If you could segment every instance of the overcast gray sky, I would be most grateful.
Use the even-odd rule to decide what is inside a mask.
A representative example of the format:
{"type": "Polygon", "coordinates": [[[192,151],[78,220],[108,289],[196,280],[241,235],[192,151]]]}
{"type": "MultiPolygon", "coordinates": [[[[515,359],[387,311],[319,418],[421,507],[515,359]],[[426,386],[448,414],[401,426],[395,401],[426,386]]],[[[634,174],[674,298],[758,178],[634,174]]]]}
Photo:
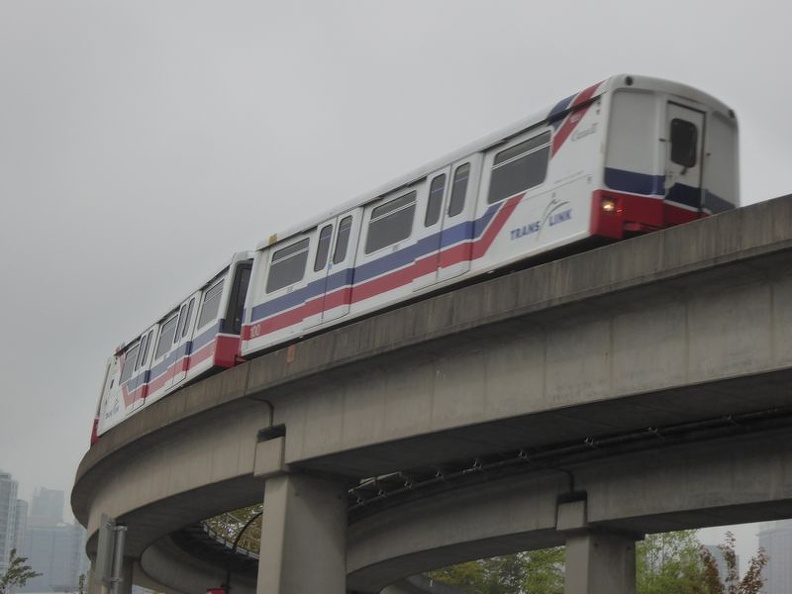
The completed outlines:
{"type": "Polygon", "coordinates": [[[754,203],[790,192],[787,176],[792,158],[792,79],[789,74],[788,7],[783,1],[618,0],[553,2],[448,0],[257,2],[0,0],[0,325],[5,340],[0,341],[0,468],[12,473],[26,499],[38,485],[70,492],[76,468],[87,447],[105,360],[118,344],[134,336],[221,266],[225,258],[314,213],[347,200],[619,71],[658,76],[697,86],[733,106],[741,123],[742,203],[754,203]]]}

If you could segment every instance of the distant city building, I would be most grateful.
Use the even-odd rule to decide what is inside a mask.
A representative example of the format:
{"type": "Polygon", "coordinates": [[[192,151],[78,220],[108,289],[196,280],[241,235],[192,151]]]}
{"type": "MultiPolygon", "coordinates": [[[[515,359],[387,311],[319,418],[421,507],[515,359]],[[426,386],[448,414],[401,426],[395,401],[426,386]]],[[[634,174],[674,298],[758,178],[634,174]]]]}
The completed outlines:
{"type": "Polygon", "coordinates": [[[17,499],[16,506],[15,539],[14,548],[21,553],[25,547],[25,539],[27,531],[27,525],[28,503],[22,499],[17,499]]]}
{"type": "Polygon", "coordinates": [[[766,581],[763,590],[764,594],[789,594],[792,590],[792,520],[784,520],[760,525],[759,538],[759,546],[764,549],[769,558],[768,563],[763,572],[766,581]]]}
{"type": "Polygon", "coordinates": [[[47,489],[39,486],[35,491],[32,499],[29,512],[28,525],[31,527],[52,527],[63,523],[63,513],[65,497],[64,491],[47,489]]]}
{"type": "Polygon", "coordinates": [[[61,524],[54,526],[29,526],[24,552],[30,566],[41,575],[28,581],[24,588],[19,589],[18,592],[76,592],[79,588],[79,578],[86,570],[88,562],[84,552],[85,530],[77,524],[61,524]]]}
{"type": "Polygon", "coordinates": [[[13,480],[10,474],[0,470],[0,572],[5,571],[8,567],[8,560],[12,549],[14,549],[17,541],[16,532],[17,522],[16,518],[18,482],[13,480]]]}

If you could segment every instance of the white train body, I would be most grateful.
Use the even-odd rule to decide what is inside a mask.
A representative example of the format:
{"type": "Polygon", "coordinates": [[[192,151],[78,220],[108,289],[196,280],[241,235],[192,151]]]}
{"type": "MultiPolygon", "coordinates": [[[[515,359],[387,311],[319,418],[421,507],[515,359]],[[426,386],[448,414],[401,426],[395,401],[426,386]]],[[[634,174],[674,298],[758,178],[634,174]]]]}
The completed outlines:
{"type": "Polygon", "coordinates": [[[250,254],[238,254],[224,270],[110,359],[98,412],[98,436],[136,410],[209,372],[297,339],[496,270],[522,265],[534,259],[675,225],[738,206],[738,132],[733,112],[719,100],[687,86],[653,78],[618,75],[561,101],[553,107],[482,140],[258,246],[250,266],[250,254]],[[242,311],[241,289],[250,273],[241,328],[223,320],[242,311]],[[209,294],[219,282],[217,315],[203,316],[209,294]],[[132,371],[128,359],[136,359],[132,371]]]}
{"type": "Polygon", "coordinates": [[[92,436],[92,441],[139,409],[152,403],[180,387],[214,370],[234,366],[239,362],[240,333],[244,303],[252,262],[252,253],[242,252],[234,255],[228,265],[144,332],[129,343],[118,348],[108,360],[92,436]]]}
{"type": "Polygon", "coordinates": [[[596,239],[609,240],[671,226],[734,207],[738,198],[736,121],[728,108],[718,101],[689,87],[655,79],[619,75],[582,91],[540,114],[489,137],[302,227],[259,246],[256,255],[243,330],[242,355],[246,357],[309,333],[365,315],[480,274],[510,266],[556,249],[596,239]]]}

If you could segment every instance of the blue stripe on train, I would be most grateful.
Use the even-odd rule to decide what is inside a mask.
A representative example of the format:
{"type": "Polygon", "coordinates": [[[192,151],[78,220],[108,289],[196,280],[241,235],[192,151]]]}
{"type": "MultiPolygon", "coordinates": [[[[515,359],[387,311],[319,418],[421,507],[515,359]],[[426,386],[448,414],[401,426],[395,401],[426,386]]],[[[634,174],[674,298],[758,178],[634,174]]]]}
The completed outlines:
{"type": "Polygon", "coordinates": [[[251,316],[252,321],[257,321],[298,306],[324,293],[367,281],[411,264],[422,257],[452,246],[471,238],[479,238],[504,202],[492,206],[476,221],[466,221],[422,239],[417,242],[398,251],[357,267],[331,273],[327,278],[327,285],[322,278],[312,281],[302,288],[254,307],[251,316]]]}
{"type": "MultiPolygon", "coordinates": [[[[701,200],[701,189],[684,184],[676,183],[668,191],[667,196],[664,186],[664,176],[644,174],[611,168],[605,168],[605,185],[614,190],[637,194],[663,196],[668,200],[696,209],[700,208],[701,200]]],[[[733,204],[713,193],[705,189],[704,208],[714,214],[735,208],[733,204]]]]}
{"type": "Polygon", "coordinates": [[[210,342],[215,338],[219,331],[222,321],[220,320],[198,336],[182,345],[176,350],[170,353],[158,364],[144,374],[139,374],[129,379],[126,384],[127,389],[131,391],[136,388],[151,381],[166,372],[168,368],[181,358],[198,350],[210,342]]]}
{"type": "Polygon", "coordinates": [[[604,176],[605,185],[613,190],[646,195],[665,195],[664,182],[665,179],[663,175],[655,175],[638,173],[629,171],[611,168],[606,168],[604,176]]]}

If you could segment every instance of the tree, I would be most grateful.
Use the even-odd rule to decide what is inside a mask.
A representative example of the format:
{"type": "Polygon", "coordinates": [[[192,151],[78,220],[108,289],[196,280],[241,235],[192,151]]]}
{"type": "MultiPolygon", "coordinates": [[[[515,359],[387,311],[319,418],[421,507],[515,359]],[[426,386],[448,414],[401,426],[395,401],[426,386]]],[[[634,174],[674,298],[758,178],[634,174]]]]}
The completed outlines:
{"type": "MultiPolygon", "coordinates": [[[[636,546],[636,590],[638,594],[758,594],[764,582],[762,571],[767,562],[767,556],[761,548],[756,557],[752,558],[747,571],[741,581],[738,574],[734,537],[729,532],[725,543],[719,546],[726,564],[726,575],[722,581],[714,558],[697,539],[695,529],[650,535],[636,546]]],[[[564,587],[564,548],[555,548],[473,561],[433,571],[428,575],[433,579],[456,586],[473,594],[560,594],[564,587]]]]}
{"type": "Polygon", "coordinates": [[[17,556],[16,549],[12,549],[9,558],[9,566],[3,574],[0,574],[0,594],[8,594],[13,587],[23,587],[28,580],[43,574],[35,572],[30,566],[26,565],[27,558],[23,557],[17,556]]]}
{"type": "Polygon", "coordinates": [[[558,547],[549,549],[525,552],[469,562],[436,570],[429,574],[432,579],[456,586],[473,594],[562,594],[564,587],[563,577],[564,557],[564,548],[558,547]]]}
{"type": "Polygon", "coordinates": [[[636,550],[636,591],[640,594],[698,594],[702,583],[703,564],[700,555],[701,545],[696,537],[696,530],[686,530],[648,535],[644,541],[638,543],[636,550]]]}
{"type": "Polygon", "coordinates": [[[737,556],[735,550],[735,537],[731,532],[727,532],[725,542],[717,546],[724,559],[726,575],[720,576],[717,561],[710,551],[702,546],[699,551],[704,567],[704,580],[705,588],[703,592],[707,594],[759,594],[765,582],[762,572],[768,561],[768,557],[764,549],[760,548],[756,556],[752,557],[745,575],[740,579],[737,564],[737,556]]]}

